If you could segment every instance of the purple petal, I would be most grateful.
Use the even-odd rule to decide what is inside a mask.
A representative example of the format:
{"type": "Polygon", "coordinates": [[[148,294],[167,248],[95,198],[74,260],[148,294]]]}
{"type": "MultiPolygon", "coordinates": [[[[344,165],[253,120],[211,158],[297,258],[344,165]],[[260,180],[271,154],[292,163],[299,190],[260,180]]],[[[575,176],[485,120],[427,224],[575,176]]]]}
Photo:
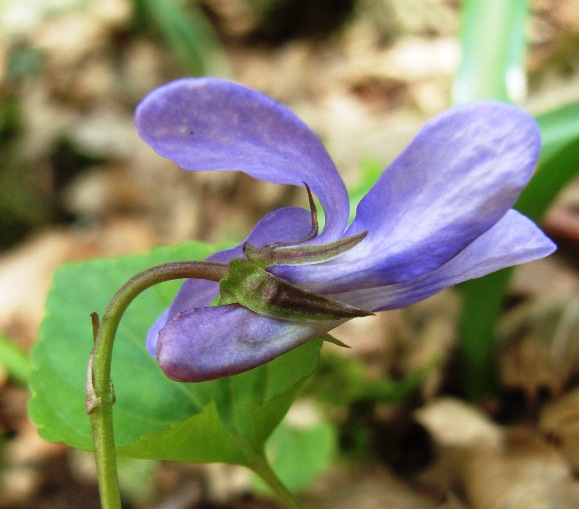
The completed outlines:
{"type": "MultiPolygon", "coordinates": [[[[227,263],[234,258],[243,256],[242,247],[244,242],[249,242],[256,247],[262,247],[276,241],[285,242],[290,242],[302,239],[309,233],[311,226],[311,219],[310,212],[300,208],[292,207],[285,207],[271,212],[262,218],[242,244],[233,248],[217,252],[209,256],[207,260],[216,262],[227,263]]],[[[190,311],[194,308],[208,307],[218,294],[220,286],[216,282],[198,279],[187,279],[181,287],[170,307],[158,318],[149,331],[147,338],[147,350],[155,356],[158,333],[168,321],[172,320],[177,314],[190,311]]]]}
{"type": "Polygon", "coordinates": [[[149,354],[155,357],[156,353],[159,331],[165,326],[167,322],[170,309],[168,307],[157,319],[154,323],[150,328],[147,334],[146,341],[146,347],[149,354]]]}
{"type": "Polygon", "coordinates": [[[557,248],[531,220],[511,209],[499,222],[473,242],[455,257],[442,266],[409,282],[333,295],[332,297],[352,305],[375,311],[400,308],[426,298],[445,288],[470,279],[477,278],[504,268],[542,258],[552,253],[557,248]]]}
{"type": "Polygon", "coordinates": [[[357,216],[346,235],[351,235],[367,230],[369,234],[358,246],[329,262],[315,266],[283,270],[283,275],[297,284],[302,284],[314,290],[323,290],[335,293],[355,288],[372,287],[405,282],[436,269],[456,255],[499,220],[513,204],[532,174],[540,147],[539,133],[535,122],[528,114],[513,106],[496,102],[484,101],[450,109],[431,120],[386,171],[358,206],[357,216]]]}
{"type": "Polygon", "coordinates": [[[188,382],[206,381],[243,372],[258,366],[304,343],[337,326],[341,322],[326,322],[301,324],[260,316],[238,305],[231,305],[197,309],[178,315],[161,330],[158,343],[157,356],[160,366],[167,376],[177,381],[188,382]]]}
{"type": "Polygon", "coordinates": [[[318,197],[326,214],[326,227],[318,240],[329,241],[338,238],[343,234],[349,214],[349,203],[344,185],[333,163],[316,135],[287,108],[264,95],[234,83],[214,78],[188,78],[175,81],[152,91],[137,108],[136,121],[140,135],[157,152],[187,170],[240,170],[255,178],[275,183],[302,186],[305,181],[318,197]]]}

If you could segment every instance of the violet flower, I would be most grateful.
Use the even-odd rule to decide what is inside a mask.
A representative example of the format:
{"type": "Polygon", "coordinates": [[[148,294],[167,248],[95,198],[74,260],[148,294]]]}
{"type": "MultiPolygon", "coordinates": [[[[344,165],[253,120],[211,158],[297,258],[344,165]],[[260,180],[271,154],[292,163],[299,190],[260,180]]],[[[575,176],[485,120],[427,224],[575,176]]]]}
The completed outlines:
{"type": "MultiPolygon", "coordinates": [[[[344,185],[331,159],[314,133],[287,108],[264,95],[228,81],[212,78],[180,79],[159,88],[147,96],[137,109],[136,120],[140,135],[155,151],[187,170],[240,170],[255,178],[277,183],[311,187],[325,211],[326,223],[322,233],[311,236],[312,217],[308,210],[289,206],[269,213],[255,227],[245,241],[256,248],[291,242],[298,246],[329,244],[367,231],[366,236],[351,248],[325,261],[300,260],[267,268],[269,272],[297,286],[357,308],[379,311],[403,307],[432,295],[449,286],[507,267],[547,256],[556,248],[531,221],[511,208],[535,168],[540,146],[539,132],[533,118],[515,106],[487,100],[449,109],[432,119],[385,172],[360,203],[354,221],[348,227],[349,201],[344,185]]],[[[258,314],[237,303],[210,307],[220,288],[216,282],[187,279],[172,304],[152,326],[146,344],[168,377],[181,381],[202,381],[239,373],[262,364],[330,330],[347,320],[304,320],[282,319],[258,314]]],[[[243,245],[211,255],[210,260],[225,263],[244,256],[243,245]]]]}

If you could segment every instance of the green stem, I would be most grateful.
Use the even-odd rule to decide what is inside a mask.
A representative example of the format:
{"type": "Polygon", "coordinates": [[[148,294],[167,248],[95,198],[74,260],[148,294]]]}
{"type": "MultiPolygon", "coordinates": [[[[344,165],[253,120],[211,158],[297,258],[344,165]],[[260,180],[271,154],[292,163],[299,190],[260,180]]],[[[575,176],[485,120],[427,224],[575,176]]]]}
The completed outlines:
{"type": "Polygon", "coordinates": [[[121,505],[117,471],[112,412],[114,400],[110,374],[113,344],[120,321],[129,304],[142,292],[152,286],[170,280],[188,278],[206,279],[218,281],[226,274],[227,266],[220,263],[191,261],[193,262],[177,262],[156,266],[142,272],[125,283],[110,302],[99,325],[97,316],[93,314],[93,324],[95,332],[95,346],[89,362],[87,377],[87,411],[91,418],[95,457],[97,466],[102,509],[120,509],[121,505]]]}
{"type": "Polygon", "coordinates": [[[269,464],[266,458],[263,456],[252,456],[250,467],[259,476],[289,509],[305,509],[278,477],[269,464]]]}

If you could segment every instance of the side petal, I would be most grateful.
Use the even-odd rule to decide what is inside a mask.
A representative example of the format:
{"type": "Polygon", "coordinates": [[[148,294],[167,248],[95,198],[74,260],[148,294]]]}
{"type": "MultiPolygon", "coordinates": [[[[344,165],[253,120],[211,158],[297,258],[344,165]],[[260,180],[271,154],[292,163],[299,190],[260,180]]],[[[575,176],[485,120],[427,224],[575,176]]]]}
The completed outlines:
{"type": "Polygon", "coordinates": [[[358,206],[357,215],[346,235],[352,235],[367,230],[368,236],[353,249],[330,261],[315,267],[305,267],[303,271],[287,270],[283,274],[294,282],[319,291],[331,275],[331,292],[342,292],[354,287],[373,287],[405,282],[436,269],[455,256],[478,237],[494,225],[509,210],[528,181],[535,166],[540,147],[539,131],[532,117],[517,107],[492,101],[483,101],[453,108],[437,116],[426,125],[407,148],[384,173],[358,206]]]}
{"type": "Polygon", "coordinates": [[[157,347],[157,357],[161,368],[169,378],[183,382],[199,382],[236,374],[256,367],[320,335],[336,326],[341,322],[331,322],[300,324],[260,316],[236,304],[224,306],[202,308],[179,314],[161,330],[157,347]]]}
{"type": "Polygon", "coordinates": [[[255,178],[275,183],[302,186],[305,181],[318,197],[326,214],[326,227],[320,237],[324,242],[338,238],[343,234],[349,214],[349,204],[345,187],[333,163],[316,135],[286,107],[264,95],[237,84],[214,78],[187,78],[172,82],[151,92],[137,107],[136,122],[139,134],[157,152],[187,170],[240,170],[255,178]]]}
{"type": "Polygon", "coordinates": [[[512,209],[494,226],[482,235],[451,260],[442,266],[409,282],[333,295],[335,299],[354,305],[377,311],[400,308],[426,298],[450,286],[491,273],[504,268],[542,258],[552,253],[557,248],[532,221],[512,209]]]}

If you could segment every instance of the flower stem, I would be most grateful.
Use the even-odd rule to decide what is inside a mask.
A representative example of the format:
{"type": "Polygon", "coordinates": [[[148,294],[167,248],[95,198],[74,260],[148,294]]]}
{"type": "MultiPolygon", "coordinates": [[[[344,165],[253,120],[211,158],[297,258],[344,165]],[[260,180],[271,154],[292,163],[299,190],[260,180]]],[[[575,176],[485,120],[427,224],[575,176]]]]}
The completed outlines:
{"type": "Polygon", "coordinates": [[[159,283],[175,279],[192,278],[219,281],[227,272],[227,265],[211,262],[191,261],[170,263],[153,267],[138,274],[125,283],[114,296],[110,302],[100,323],[96,314],[92,314],[95,345],[89,361],[87,376],[87,394],[86,407],[91,419],[95,455],[101,500],[101,508],[106,509],[121,509],[121,503],[117,472],[112,411],[114,396],[110,375],[113,344],[120,321],[129,304],[141,293],[148,288],[159,283]]]}

